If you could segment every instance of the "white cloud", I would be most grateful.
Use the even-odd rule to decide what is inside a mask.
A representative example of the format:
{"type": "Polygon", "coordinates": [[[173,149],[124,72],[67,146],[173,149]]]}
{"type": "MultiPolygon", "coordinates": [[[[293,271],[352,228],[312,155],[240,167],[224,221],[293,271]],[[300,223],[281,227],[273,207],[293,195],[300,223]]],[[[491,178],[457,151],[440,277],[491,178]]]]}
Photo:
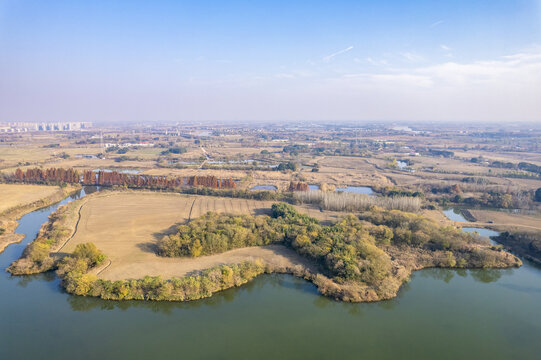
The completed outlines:
{"type": "Polygon", "coordinates": [[[379,118],[395,119],[463,121],[477,120],[482,121],[541,121],[541,105],[538,100],[541,93],[541,51],[536,53],[532,52],[504,56],[494,60],[483,60],[468,62],[449,62],[413,68],[380,67],[376,73],[361,73],[344,75],[340,78],[329,80],[330,87],[342,92],[342,96],[357,94],[358,98],[364,105],[363,111],[379,118]]]}
{"type": "Polygon", "coordinates": [[[402,56],[402,57],[411,62],[420,62],[424,60],[424,57],[420,55],[410,52],[407,52],[399,54],[402,56]]]}
{"type": "Polygon", "coordinates": [[[444,21],[442,20],[438,20],[440,21],[437,21],[429,25],[430,28],[433,28],[444,23],[444,21]]]}
{"type": "Polygon", "coordinates": [[[353,49],[353,46],[350,46],[346,48],[326,56],[322,58],[323,61],[328,62],[332,60],[335,57],[339,55],[347,52],[353,49]]]}
{"type": "Polygon", "coordinates": [[[443,44],[441,44],[440,47],[442,50],[447,51],[451,51],[451,48],[443,44]]]}

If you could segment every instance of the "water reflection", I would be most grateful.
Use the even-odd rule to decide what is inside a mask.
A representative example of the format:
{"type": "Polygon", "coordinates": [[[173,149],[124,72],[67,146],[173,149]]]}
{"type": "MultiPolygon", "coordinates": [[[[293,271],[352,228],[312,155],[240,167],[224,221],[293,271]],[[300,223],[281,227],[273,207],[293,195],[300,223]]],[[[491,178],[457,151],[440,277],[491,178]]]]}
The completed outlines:
{"type": "Polygon", "coordinates": [[[513,274],[514,269],[462,269],[440,268],[432,268],[419,271],[421,277],[430,278],[443,281],[448,284],[453,279],[455,274],[465,278],[469,274],[476,282],[489,283],[497,281],[504,275],[508,276],[513,274]]]}
{"type": "MultiPolygon", "coordinates": [[[[397,297],[389,300],[386,300],[377,302],[377,306],[382,309],[387,310],[393,310],[400,301],[398,297],[397,295],[397,297]]],[[[410,289],[408,288],[404,289],[407,291],[410,289]]],[[[403,296],[401,293],[400,296],[403,296]]]]}
{"type": "Polygon", "coordinates": [[[51,271],[47,272],[38,274],[21,276],[11,276],[10,278],[17,281],[16,282],[17,286],[24,288],[28,286],[31,283],[35,281],[41,281],[49,283],[58,280],[56,276],[55,272],[51,271]]]}
{"type": "Polygon", "coordinates": [[[479,282],[485,283],[489,283],[494,282],[500,279],[502,275],[502,270],[496,269],[485,269],[479,270],[475,269],[477,270],[471,270],[470,273],[473,279],[479,282]]]}

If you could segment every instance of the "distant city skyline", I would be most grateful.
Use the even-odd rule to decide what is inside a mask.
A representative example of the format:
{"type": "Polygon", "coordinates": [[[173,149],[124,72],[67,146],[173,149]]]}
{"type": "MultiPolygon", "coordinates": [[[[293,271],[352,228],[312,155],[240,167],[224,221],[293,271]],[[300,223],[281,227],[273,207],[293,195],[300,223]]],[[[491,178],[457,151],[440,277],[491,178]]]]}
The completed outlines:
{"type": "Polygon", "coordinates": [[[540,122],[541,116],[541,1],[389,1],[277,1],[259,2],[237,1],[114,1],[55,1],[0,0],[0,122],[142,122],[146,121],[181,122],[333,122],[423,122],[540,122]]]}

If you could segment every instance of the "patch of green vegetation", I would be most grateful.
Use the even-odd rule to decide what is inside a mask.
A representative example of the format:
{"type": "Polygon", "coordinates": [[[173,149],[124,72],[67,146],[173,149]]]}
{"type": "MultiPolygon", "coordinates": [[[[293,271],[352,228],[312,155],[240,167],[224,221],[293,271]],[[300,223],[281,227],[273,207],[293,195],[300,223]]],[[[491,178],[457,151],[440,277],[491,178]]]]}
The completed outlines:
{"type": "Polygon", "coordinates": [[[534,200],[538,202],[541,202],[541,188],[538,188],[535,193],[534,200]]]}
{"type": "Polygon", "coordinates": [[[187,149],[183,147],[172,147],[167,150],[162,151],[161,153],[162,155],[173,154],[182,154],[187,152],[187,149]]]}
{"type": "Polygon", "coordinates": [[[288,171],[286,170],[296,171],[298,170],[298,166],[296,163],[292,162],[288,162],[286,163],[280,163],[275,169],[278,171],[288,171]]]}

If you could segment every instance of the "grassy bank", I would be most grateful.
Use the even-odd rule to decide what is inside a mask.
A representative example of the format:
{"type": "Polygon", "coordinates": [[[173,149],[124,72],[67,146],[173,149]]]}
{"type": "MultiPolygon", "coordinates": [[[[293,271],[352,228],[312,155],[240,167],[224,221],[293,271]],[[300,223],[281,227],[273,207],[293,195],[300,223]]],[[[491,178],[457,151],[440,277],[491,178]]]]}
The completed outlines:
{"type": "Polygon", "coordinates": [[[11,207],[0,214],[0,254],[9,244],[20,242],[25,237],[21,234],[13,234],[18,224],[18,220],[27,213],[49,206],[60,201],[69,196],[74,194],[82,188],[78,185],[68,185],[63,187],[57,186],[58,190],[51,195],[28,204],[23,204],[11,207]]]}

